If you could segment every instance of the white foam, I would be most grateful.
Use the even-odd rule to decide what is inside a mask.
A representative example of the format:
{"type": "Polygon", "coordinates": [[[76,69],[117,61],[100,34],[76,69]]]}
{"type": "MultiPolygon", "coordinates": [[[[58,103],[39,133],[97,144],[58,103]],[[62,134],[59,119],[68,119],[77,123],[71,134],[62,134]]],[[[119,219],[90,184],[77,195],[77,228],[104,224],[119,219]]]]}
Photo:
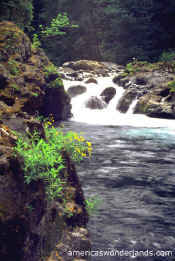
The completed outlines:
{"type": "Polygon", "coordinates": [[[112,79],[114,76],[109,77],[100,77],[96,79],[99,84],[91,83],[88,84],[83,81],[74,81],[64,80],[64,84],[66,91],[70,86],[81,85],[86,86],[87,90],[86,92],[71,99],[72,107],[73,118],[70,120],[74,121],[100,125],[130,126],[141,127],[162,127],[171,128],[174,133],[175,129],[175,120],[165,119],[151,118],[141,114],[133,114],[133,110],[137,102],[136,98],[132,103],[127,113],[121,113],[116,110],[117,105],[125,90],[114,83],[113,83],[112,79]],[[116,90],[116,94],[107,107],[101,110],[97,109],[90,109],[85,107],[85,103],[91,96],[95,96],[99,97],[103,90],[108,87],[114,87],[116,90]]]}

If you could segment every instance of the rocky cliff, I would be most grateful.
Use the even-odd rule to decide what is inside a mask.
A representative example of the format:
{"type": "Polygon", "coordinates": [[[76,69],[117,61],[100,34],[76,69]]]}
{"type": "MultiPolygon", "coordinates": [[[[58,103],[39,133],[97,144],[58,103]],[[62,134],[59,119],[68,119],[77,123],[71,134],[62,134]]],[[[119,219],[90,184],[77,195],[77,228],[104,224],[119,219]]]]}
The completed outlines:
{"type": "Polygon", "coordinates": [[[88,250],[90,247],[86,226],[88,218],[83,194],[75,168],[67,154],[63,154],[64,158],[65,167],[62,171],[62,178],[65,182],[63,199],[48,201],[46,194],[45,183],[41,180],[33,181],[27,185],[24,178],[23,159],[18,156],[14,156],[14,147],[17,141],[17,136],[16,132],[21,133],[28,131],[32,132],[37,130],[41,137],[45,140],[45,134],[42,124],[36,118],[37,114],[46,116],[53,115],[56,120],[66,119],[70,117],[70,98],[65,92],[59,75],[42,50],[33,47],[28,37],[11,22],[1,22],[0,25],[0,128],[0,260],[12,261],[40,261],[73,260],[73,256],[68,256],[68,251],[79,250],[88,250]],[[69,212],[64,211],[66,206],[69,212]]]}

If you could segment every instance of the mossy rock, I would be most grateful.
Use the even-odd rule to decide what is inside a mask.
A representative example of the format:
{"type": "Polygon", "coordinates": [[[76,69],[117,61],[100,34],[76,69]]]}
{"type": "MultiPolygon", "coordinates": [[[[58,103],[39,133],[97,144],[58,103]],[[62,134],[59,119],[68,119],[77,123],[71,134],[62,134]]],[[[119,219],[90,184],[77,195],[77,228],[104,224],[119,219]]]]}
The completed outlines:
{"type": "Polygon", "coordinates": [[[14,24],[10,22],[4,21],[5,22],[0,22],[0,33],[1,31],[0,38],[0,60],[1,62],[6,61],[8,60],[10,56],[15,55],[16,60],[23,62],[28,59],[31,55],[31,44],[30,40],[27,35],[23,32],[14,24]]]}

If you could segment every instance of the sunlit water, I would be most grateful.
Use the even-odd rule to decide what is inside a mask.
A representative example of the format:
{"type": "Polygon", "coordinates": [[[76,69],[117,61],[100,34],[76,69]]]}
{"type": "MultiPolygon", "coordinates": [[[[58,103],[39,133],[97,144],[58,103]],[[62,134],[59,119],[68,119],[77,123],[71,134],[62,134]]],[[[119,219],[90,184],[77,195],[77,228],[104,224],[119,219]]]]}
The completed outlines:
{"type": "MultiPolygon", "coordinates": [[[[142,115],[132,115],[131,111],[127,114],[121,114],[114,109],[118,100],[115,96],[109,105],[112,107],[101,111],[85,109],[83,105],[84,94],[72,99],[73,112],[77,112],[71,122],[65,122],[65,130],[71,129],[79,132],[83,132],[85,137],[93,142],[93,154],[91,160],[84,160],[81,164],[77,166],[77,170],[80,177],[83,189],[86,197],[93,196],[100,198],[101,200],[97,214],[91,217],[88,225],[93,245],[93,250],[106,250],[113,249],[117,251],[144,251],[146,257],[140,256],[93,256],[92,260],[97,261],[126,260],[171,261],[175,261],[175,256],[162,251],[175,251],[175,130],[175,121],[149,118],[142,115]],[[147,257],[147,251],[151,251],[147,257]]],[[[114,86],[106,78],[101,89],[94,85],[90,85],[93,88],[92,93],[96,92],[101,93],[103,87],[107,87],[114,86]]],[[[122,94],[123,89],[118,93],[122,94]]]]}

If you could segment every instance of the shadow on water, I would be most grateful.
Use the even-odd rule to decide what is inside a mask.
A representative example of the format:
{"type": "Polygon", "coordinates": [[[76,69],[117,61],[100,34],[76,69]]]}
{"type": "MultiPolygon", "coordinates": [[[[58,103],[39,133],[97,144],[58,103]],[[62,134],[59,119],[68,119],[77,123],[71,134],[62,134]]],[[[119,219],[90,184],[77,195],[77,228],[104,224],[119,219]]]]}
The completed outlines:
{"type": "Polygon", "coordinates": [[[112,250],[118,251],[114,256],[110,255],[100,256],[100,252],[91,258],[94,261],[129,260],[133,259],[137,261],[175,261],[175,136],[173,132],[165,128],[144,128],[90,125],[82,123],[72,122],[65,122],[65,130],[69,129],[79,132],[83,132],[85,137],[93,142],[93,155],[91,160],[84,160],[77,168],[86,197],[97,195],[103,201],[99,206],[98,214],[91,217],[88,226],[93,244],[93,250],[98,251],[112,250]]]}

